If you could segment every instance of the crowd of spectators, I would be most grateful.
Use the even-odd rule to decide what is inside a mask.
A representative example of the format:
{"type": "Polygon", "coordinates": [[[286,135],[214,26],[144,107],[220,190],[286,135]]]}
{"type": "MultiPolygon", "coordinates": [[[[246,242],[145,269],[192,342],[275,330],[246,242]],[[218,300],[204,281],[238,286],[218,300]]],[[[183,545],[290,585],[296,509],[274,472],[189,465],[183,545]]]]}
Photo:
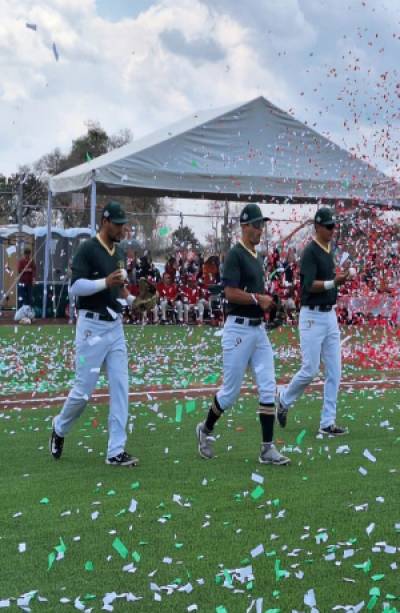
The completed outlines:
{"type": "MultiPolygon", "coordinates": [[[[346,324],[395,325],[400,324],[400,286],[399,225],[390,223],[379,213],[369,210],[364,213],[348,214],[341,219],[333,248],[338,268],[351,265],[357,270],[357,275],[340,288],[337,307],[339,321],[346,324]]],[[[175,321],[179,323],[197,322],[201,324],[204,320],[219,321],[223,310],[223,297],[221,281],[223,273],[223,259],[213,254],[205,259],[201,253],[184,250],[168,257],[163,275],[148,254],[140,258],[128,258],[128,271],[132,292],[136,293],[138,279],[144,276],[152,280],[157,290],[157,304],[153,311],[143,316],[144,321],[161,322],[175,321]]],[[[310,238],[309,234],[293,246],[286,247],[283,243],[263,254],[266,292],[274,296],[276,303],[266,318],[271,327],[283,323],[296,324],[300,305],[300,277],[299,273],[300,257],[304,245],[310,238]]]]}
{"type": "Polygon", "coordinates": [[[181,324],[196,323],[203,324],[205,317],[212,323],[218,323],[222,316],[222,299],[220,281],[220,262],[217,256],[211,255],[205,259],[201,253],[185,250],[176,253],[168,258],[163,271],[153,262],[150,254],[146,253],[141,257],[136,257],[135,253],[128,253],[127,260],[128,283],[130,292],[137,297],[139,293],[140,280],[145,279],[153,285],[156,291],[156,304],[147,310],[133,310],[131,320],[136,323],[158,323],[162,324],[173,323],[181,324]]]}
{"type": "MultiPolygon", "coordinates": [[[[337,312],[339,321],[346,324],[391,325],[400,325],[400,288],[399,225],[387,223],[380,215],[375,215],[370,211],[364,216],[347,216],[340,224],[341,231],[334,245],[336,260],[340,269],[341,259],[345,260],[343,266],[350,265],[356,269],[356,276],[339,289],[337,312]]],[[[299,245],[294,249],[275,249],[265,257],[266,283],[266,290],[277,297],[276,320],[291,323],[295,321],[300,307],[300,284],[299,273],[300,255],[304,245],[299,245]]]]}

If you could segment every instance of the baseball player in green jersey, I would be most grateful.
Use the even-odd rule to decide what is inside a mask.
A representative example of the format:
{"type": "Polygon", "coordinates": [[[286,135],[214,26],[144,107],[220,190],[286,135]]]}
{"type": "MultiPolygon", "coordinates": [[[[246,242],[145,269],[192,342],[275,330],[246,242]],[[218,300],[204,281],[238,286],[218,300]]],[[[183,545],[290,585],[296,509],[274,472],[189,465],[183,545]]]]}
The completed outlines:
{"type": "Polygon", "coordinates": [[[242,238],[228,253],[225,262],[223,276],[225,296],[228,302],[228,316],[224,327],[222,340],[223,356],[223,384],[217,393],[205,421],[197,425],[196,432],[199,453],[202,458],[209,459],[213,458],[212,434],[215,424],[224,412],[232,407],[238,396],[247,367],[250,366],[257,385],[259,397],[258,410],[262,434],[262,442],[259,457],[260,463],[282,465],[288,464],[290,460],[279,452],[273,444],[273,435],[275,416],[275,400],[276,386],[272,347],[266,333],[263,316],[265,311],[269,309],[273,301],[272,297],[265,295],[264,273],[263,264],[255,249],[259,243],[267,218],[263,216],[260,207],[256,204],[247,204],[240,214],[242,238]]]}
{"type": "Polygon", "coordinates": [[[115,466],[129,466],[137,464],[138,460],[132,456],[125,450],[128,413],[128,360],[122,322],[122,311],[124,300],[131,306],[135,298],[123,287],[127,274],[124,268],[124,255],[118,244],[122,237],[124,224],[127,220],[121,205],[116,202],[110,202],[103,208],[100,231],[96,236],[83,242],[77,250],[72,263],[71,293],[78,298],[78,318],[76,332],[76,366],[75,381],[61,411],[53,420],[53,427],[50,443],[50,452],[55,459],[59,459],[63,451],[64,439],[84,410],[96,385],[101,367],[105,366],[109,381],[110,403],[108,423],[108,445],[106,463],[115,466]]]}
{"type": "Polygon", "coordinates": [[[324,207],[318,210],[314,219],[315,235],[303,252],[300,267],[301,297],[301,307],[299,319],[299,329],[302,358],[301,368],[295,375],[287,387],[277,395],[277,419],[282,427],[286,426],[288,411],[319,371],[321,357],[324,364],[326,375],[324,389],[324,398],[320,421],[319,433],[334,436],[345,434],[346,429],[336,425],[336,406],[341,374],[341,357],[340,334],[335,309],[337,294],[337,287],[345,283],[349,276],[349,271],[336,274],[334,258],[331,249],[331,241],[335,227],[335,219],[331,209],[324,207]]]}

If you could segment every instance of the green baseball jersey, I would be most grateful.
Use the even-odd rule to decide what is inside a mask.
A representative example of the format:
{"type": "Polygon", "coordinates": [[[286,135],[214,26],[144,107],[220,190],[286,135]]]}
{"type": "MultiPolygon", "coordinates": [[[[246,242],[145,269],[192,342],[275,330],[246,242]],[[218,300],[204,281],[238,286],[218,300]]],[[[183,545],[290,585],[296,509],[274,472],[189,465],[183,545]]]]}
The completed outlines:
{"type": "MultiPolygon", "coordinates": [[[[264,276],[264,272],[262,260],[259,256],[253,256],[241,243],[237,243],[227,254],[223,270],[223,279],[224,287],[229,287],[238,288],[249,293],[265,294],[264,276]]],[[[235,315],[243,317],[258,318],[263,316],[263,310],[257,304],[241,305],[228,302],[227,311],[229,315],[235,315]]]]}
{"type": "MultiPolygon", "coordinates": [[[[125,261],[124,254],[121,248],[116,244],[111,252],[103,246],[96,236],[81,243],[73,259],[72,266],[71,286],[77,280],[81,278],[93,280],[101,279],[118,269],[125,267],[125,261]]],[[[117,299],[120,294],[120,287],[112,287],[88,296],[79,296],[77,308],[88,310],[107,315],[108,314],[107,307],[118,313],[122,311],[122,306],[117,299]]]]}
{"type": "Polygon", "coordinates": [[[305,306],[328,305],[332,305],[336,303],[337,293],[337,288],[318,293],[311,293],[310,289],[315,280],[326,281],[335,279],[335,261],[332,253],[327,251],[323,248],[313,239],[306,247],[303,252],[300,265],[301,304],[305,306]]]}

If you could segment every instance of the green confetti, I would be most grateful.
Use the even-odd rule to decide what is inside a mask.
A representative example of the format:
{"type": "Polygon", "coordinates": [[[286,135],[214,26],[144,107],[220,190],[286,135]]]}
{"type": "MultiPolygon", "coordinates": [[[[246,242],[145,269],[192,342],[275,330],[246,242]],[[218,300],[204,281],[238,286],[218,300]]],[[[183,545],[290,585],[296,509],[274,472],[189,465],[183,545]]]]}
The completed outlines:
{"type": "Polygon", "coordinates": [[[376,574],[371,576],[371,579],[376,582],[377,581],[383,580],[382,579],[386,576],[383,574],[376,574]]]}
{"type": "Polygon", "coordinates": [[[353,564],[354,568],[363,570],[366,574],[371,570],[372,564],[370,559],[369,558],[366,562],[359,564],[353,564]]]}
{"type": "Polygon", "coordinates": [[[140,555],[137,551],[133,551],[132,554],[132,558],[135,562],[139,562],[141,560],[141,556],[140,555]]]}
{"type": "Polygon", "coordinates": [[[323,532],[316,535],[316,543],[319,544],[323,543],[324,541],[325,543],[328,538],[328,534],[325,532],[323,532]]]}
{"type": "Polygon", "coordinates": [[[138,481],[131,483],[131,489],[138,489],[140,486],[140,482],[138,481]]]}
{"type": "Polygon", "coordinates": [[[59,553],[65,554],[64,553],[66,552],[67,548],[62,538],[61,537],[59,538],[60,544],[56,546],[55,545],[55,550],[59,553]]]}
{"type": "Polygon", "coordinates": [[[216,613],[228,613],[228,610],[222,605],[220,605],[216,607],[216,613]]]}
{"type": "Polygon", "coordinates": [[[282,578],[284,578],[288,577],[290,573],[287,571],[280,568],[280,561],[281,560],[277,559],[275,561],[275,571],[276,581],[278,581],[282,578]]]}
{"type": "Polygon", "coordinates": [[[232,578],[229,572],[225,569],[223,570],[226,582],[230,585],[232,585],[232,578]]]}
{"type": "Polygon", "coordinates": [[[92,572],[90,571],[94,571],[94,567],[93,562],[89,560],[90,561],[86,561],[84,567],[85,571],[92,572]]]}
{"type": "Polygon", "coordinates": [[[378,601],[378,597],[374,596],[373,596],[368,603],[367,608],[367,610],[372,610],[374,608],[378,601]]]}
{"type": "Polygon", "coordinates": [[[186,401],[185,405],[186,411],[186,413],[190,413],[194,411],[196,407],[196,401],[193,399],[186,401]]]}
{"type": "Polygon", "coordinates": [[[197,161],[193,159],[191,163],[192,165],[192,167],[198,167],[197,161]]]}
{"type": "Polygon", "coordinates": [[[95,594],[87,593],[82,598],[83,601],[93,600],[97,598],[97,596],[95,594]]]}
{"type": "Polygon", "coordinates": [[[41,504],[47,504],[45,505],[49,504],[50,501],[49,500],[47,497],[42,498],[39,502],[41,504]]]}
{"type": "Polygon", "coordinates": [[[181,423],[182,420],[183,406],[182,404],[177,404],[176,407],[176,414],[175,419],[176,423],[181,423]]]}
{"type": "Polygon", "coordinates": [[[301,445],[302,442],[306,434],[306,429],[303,429],[298,435],[296,438],[296,445],[301,445]]]}
{"type": "Polygon", "coordinates": [[[220,375],[216,373],[212,373],[206,377],[205,378],[203,382],[206,384],[212,384],[216,383],[219,380],[220,376],[220,375]]]}
{"type": "Polygon", "coordinates": [[[169,232],[169,229],[166,227],[161,227],[159,230],[159,236],[162,237],[167,236],[169,232]]]}
{"type": "Polygon", "coordinates": [[[107,492],[107,496],[114,496],[116,493],[116,491],[114,490],[110,490],[107,492]]]}
{"type": "Polygon", "coordinates": [[[125,559],[128,555],[128,550],[122,542],[117,536],[112,543],[112,547],[118,552],[121,557],[125,559]]]}
{"type": "Polygon", "coordinates": [[[264,489],[262,486],[258,485],[250,494],[254,501],[260,498],[264,493],[264,489]]]}
{"type": "Polygon", "coordinates": [[[379,597],[381,593],[380,590],[380,588],[376,587],[374,587],[370,589],[369,594],[370,596],[374,596],[379,597]]]}
{"type": "Polygon", "coordinates": [[[49,555],[48,553],[48,571],[50,570],[56,558],[56,554],[53,550],[49,555]]]}

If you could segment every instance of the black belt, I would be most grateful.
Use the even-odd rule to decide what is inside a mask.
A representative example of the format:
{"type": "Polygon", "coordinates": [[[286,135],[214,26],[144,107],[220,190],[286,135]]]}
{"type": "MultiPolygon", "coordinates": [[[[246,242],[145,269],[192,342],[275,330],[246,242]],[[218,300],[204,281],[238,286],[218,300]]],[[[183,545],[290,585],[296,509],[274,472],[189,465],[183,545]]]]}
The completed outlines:
{"type": "Polygon", "coordinates": [[[260,326],[263,320],[261,318],[255,319],[246,318],[242,317],[236,317],[234,322],[238,324],[243,324],[251,326],[260,326]]]}
{"type": "Polygon", "coordinates": [[[312,305],[314,306],[304,305],[306,306],[311,310],[316,310],[322,312],[328,312],[332,310],[333,309],[333,305],[312,305]]]}
{"type": "Polygon", "coordinates": [[[85,314],[85,318],[98,320],[103,321],[115,321],[115,319],[110,315],[104,315],[94,312],[87,311],[85,314]]]}

